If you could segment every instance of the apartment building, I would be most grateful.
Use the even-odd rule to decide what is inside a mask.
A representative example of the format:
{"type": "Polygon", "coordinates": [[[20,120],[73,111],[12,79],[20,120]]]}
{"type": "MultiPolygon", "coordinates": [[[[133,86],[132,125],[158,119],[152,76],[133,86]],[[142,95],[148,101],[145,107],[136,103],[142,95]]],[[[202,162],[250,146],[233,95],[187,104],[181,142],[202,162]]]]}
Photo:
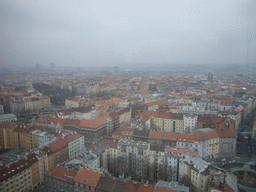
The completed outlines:
{"type": "Polygon", "coordinates": [[[14,143],[15,138],[13,130],[16,129],[17,126],[18,125],[12,122],[2,122],[4,123],[0,123],[0,148],[9,149],[14,149],[15,147],[15,141],[14,143]]]}
{"type": "Polygon", "coordinates": [[[51,143],[55,141],[54,134],[51,133],[46,131],[36,130],[31,133],[36,136],[38,141],[38,147],[40,148],[51,143]]]}
{"type": "Polygon", "coordinates": [[[48,168],[47,172],[49,170],[52,170],[55,166],[55,159],[54,152],[52,152],[50,148],[48,147],[50,146],[45,146],[42,150],[43,153],[44,151],[47,155],[47,161],[46,159],[48,168]]]}
{"type": "Polygon", "coordinates": [[[65,123],[64,128],[73,131],[75,131],[80,134],[84,136],[84,139],[85,145],[89,145],[98,140],[101,138],[105,137],[107,134],[107,121],[108,117],[104,117],[94,120],[90,120],[82,119],[81,121],[69,123],[65,123]]]}
{"type": "Polygon", "coordinates": [[[52,170],[47,173],[47,178],[46,187],[47,191],[52,192],[61,192],[66,191],[64,192],[74,191],[74,186],[73,182],[75,177],[77,173],[77,171],[68,168],[57,166],[52,170]]]}
{"type": "Polygon", "coordinates": [[[165,162],[166,170],[167,180],[172,181],[178,181],[180,173],[182,176],[182,170],[183,169],[179,170],[179,160],[185,155],[194,156],[198,156],[198,154],[190,149],[180,148],[171,147],[167,147],[165,150],[165,162]]]}
{"type": "Polygon", "coordinates": [[[74,192],[85,192],[89,191],[92,192],[96,192],[96,188],[98,183],[100,179],[102,174],[93,170],[86,169],[84,168],[80,168],[77,173],[75,177],[74,178],[74,192]]]}
{"type": "Polygon", "coordinates": [[[68,145],[68,147],[69,159],[73,158],[83,151],[85,147],[84,142],[84,136],[75,132],[73,132],[68,134],[64,136],[63,135],[64,140],[68,145]]]}
{"type": "Polygon", "coordinates": [[[196,131],[197,123],[198,116],[194,114],[185,114],[183,115],[184,123],[184,131],[182,132],[186,133],[196,132],[194,131],[196,131]]]}
{"type": "Polygon", "coordinates": [[[159,131],[172,132],[183,133],[184,131],[184,125],[183,114],[177,113],[172,113],[162,112],[164,113],[159,113],[155,116],[153,116],[152,121],[152,128],[155,130],[159,131]]]}
{"type": "Polygon", "coordinates": [[[37,136],[34,135],[33,132],[37,128],[30,125],[24,124],[19,124],[16,129],[13,130],[14,134],[15,142],[14,140],[15,146],[16,147],[21,149],[25,149],[28,150],[33,148],[37,148],[38,146],[38,140],[37,136]]]}
{"type": "MultiPolygon", "coordinates": [[[[123,140],[119,140],[117,144],[117,165],[116,165],[118,172],[129,172],[134,173],[140,176],[146,176],[147,172],[148,159],[148,155],[150,150],[150,145],[146,143],[123,140]]],[[[114,152],[116,151],[111,151],[114,152]]]]}
{"type": "Polygon", "coordinates": [[[149,102],[145,104],[147,108],[148,111],[154,111],[158,109],[159,107],[159,105],[163,105],[167,103],[167,100],[166,99],[162,99],[160,100],[149,102]]]}
{"type": "Polygon", "coordinates": [[[183,171],[180,171],[179,176],[180,178],[184,177],[188,178],[191,182],[193,187],[193,190],[199,192],[204,192],[207,188],[207,183],[209,179],[209,176],[204,174],[205,169],[211,164],[207,162],[196,156],[190,156],[186,155],[184,158],[180,159],[179,163],[180,169],[183,171]]]}
{"type": "Polygon", "coordinates": [[[4,166],[3,168],[0,168],[0,176],[1,174],[0,181],[0,191],[28,191],[33,189],[32,170],[32,165],[28,159],[24,158],[17,161],[4,166]]]}
{"type": "Polygon", "coordinates": [[[54,166],[56,166],[56,165],[65,161],[68,160],[69,156],[68,149],[68,144],[63,140],[59,140],[54,142],[50,144],[49,143],[49,148],[53,154],[54,160],[54,166]]]}
{"type": "Polygon", "coordinates": [[[148,156],[149,161],[148,164],[149,169],[147,174],[149,174],[148,177],[149,180],[156,180],[165,179],[166,172],[165,161],[165,147],[163,146],[154,145],[150,145],[150,150],[148,156]]]}

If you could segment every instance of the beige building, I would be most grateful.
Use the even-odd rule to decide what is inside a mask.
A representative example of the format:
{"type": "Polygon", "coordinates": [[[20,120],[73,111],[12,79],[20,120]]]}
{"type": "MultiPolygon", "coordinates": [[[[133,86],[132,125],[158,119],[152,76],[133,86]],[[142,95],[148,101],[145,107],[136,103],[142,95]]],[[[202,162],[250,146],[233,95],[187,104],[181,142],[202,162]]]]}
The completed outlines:
{"type": "Polygon", "coordinates": [[[209,180],[209,175],[207,175],[204,173],[205,169],[211,164],[196,156],[191,157],[187,155],[185,155],[184,158],[180,159],[179,164],[180,167],[178,168],[180,169],[179,173],[179,177],[180,179],[184,177],[188,178],[193,186],[193,190],[199,192],[205,192],[203,191],[207,190],[207,183],[209,180]]]}
{"type": "Polygon", "coordinates": [[[131,110],[129,110],[125,108],[126,109],[122,109],[119,113],[118,111],[119,117],[119,121],[120,125],[126,123],[130,122],[131,118],[131,110]]]}
{"type": "Polygon", "coordinates": [[[12,149],[15,148],[15,139],[13,130],[16,129],[17,125],[15,123],[11,122],[4,122],[0,123],[0,148],[8,149],[12,149]]]}
{"type": "Polygon", "coordinates": [[[162,112],[164,113],[159,113],[155,116],[152,116],[152,128],[158,131],[171,132],[183,133],[184,131],[184,125],[183,114],[177,113],[172,113],[162,112]]]}
{"type": "Polygon", "coordinates": [[[50,98],[47,96],[41,96],[40,98],[39,96],[40,108],[47,108],[51,106],[50,98]]]}
{"type": "Polygon", "coordinates": [[[33,187],[32,174],[32,170],[30,161],[25,158],[24,159],[18,160],[18,161],[5,166],[5,167],[0,169],[0,175],[1,173],[0,182],[0,191],[28,191],[32,189],[33,187]]]}

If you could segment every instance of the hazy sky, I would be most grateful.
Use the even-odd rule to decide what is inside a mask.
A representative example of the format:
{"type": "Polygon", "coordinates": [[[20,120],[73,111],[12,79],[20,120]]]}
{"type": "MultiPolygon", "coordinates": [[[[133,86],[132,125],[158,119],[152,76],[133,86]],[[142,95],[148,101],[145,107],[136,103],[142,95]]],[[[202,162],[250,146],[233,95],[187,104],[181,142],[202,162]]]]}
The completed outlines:
{"type": "Polygon", "coordinates": [[[29,66],[34,67],[37,62],[47,67],[53,61],[56,66],[67,66],[116,65],[120,63],[161,63],[169,64],[176,63],[214,63],[218,64],[255,62],[256,58],[255,54],[256,12],[256,0],[161,0],[157,1],[135,0],[124,1],[120,0],[53,0],[0,0],[0,66],[29,66]]]}

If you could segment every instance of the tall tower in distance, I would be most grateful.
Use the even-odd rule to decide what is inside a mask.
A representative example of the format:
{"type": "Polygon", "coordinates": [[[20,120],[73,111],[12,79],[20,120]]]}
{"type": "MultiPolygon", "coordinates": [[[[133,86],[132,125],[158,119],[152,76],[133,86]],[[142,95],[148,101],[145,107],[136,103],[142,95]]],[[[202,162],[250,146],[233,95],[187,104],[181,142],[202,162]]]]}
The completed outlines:
{"type": "Polygon", "coordinates": [[[54,63],[50,63],[50,67],[51,69],[55,69],[55,64],[54,63]]]}

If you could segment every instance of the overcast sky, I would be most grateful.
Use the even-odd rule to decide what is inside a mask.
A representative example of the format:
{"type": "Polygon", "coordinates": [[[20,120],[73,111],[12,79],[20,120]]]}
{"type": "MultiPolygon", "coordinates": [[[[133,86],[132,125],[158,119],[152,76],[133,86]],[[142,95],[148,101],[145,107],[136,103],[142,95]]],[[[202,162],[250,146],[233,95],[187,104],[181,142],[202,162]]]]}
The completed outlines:
{"type": "Polygon", "coordinates": [[[131,0],[127,1],[117,0],[34,0],[0,0],[0,66],[20,66],[27,66],[34,67],[37,62],[44,66],[49,66],[49,63],[54,62],[56,66],[79,66],[106,65],[113,66],[124,62],[128,65],[132,63],[163,63],[167,64],[180,63],[197,63],[201,64],[208,63],[219,64],[255,62],[256,58],[255,34],[256,30],[256,0],[152,0],[131,0]]]}

